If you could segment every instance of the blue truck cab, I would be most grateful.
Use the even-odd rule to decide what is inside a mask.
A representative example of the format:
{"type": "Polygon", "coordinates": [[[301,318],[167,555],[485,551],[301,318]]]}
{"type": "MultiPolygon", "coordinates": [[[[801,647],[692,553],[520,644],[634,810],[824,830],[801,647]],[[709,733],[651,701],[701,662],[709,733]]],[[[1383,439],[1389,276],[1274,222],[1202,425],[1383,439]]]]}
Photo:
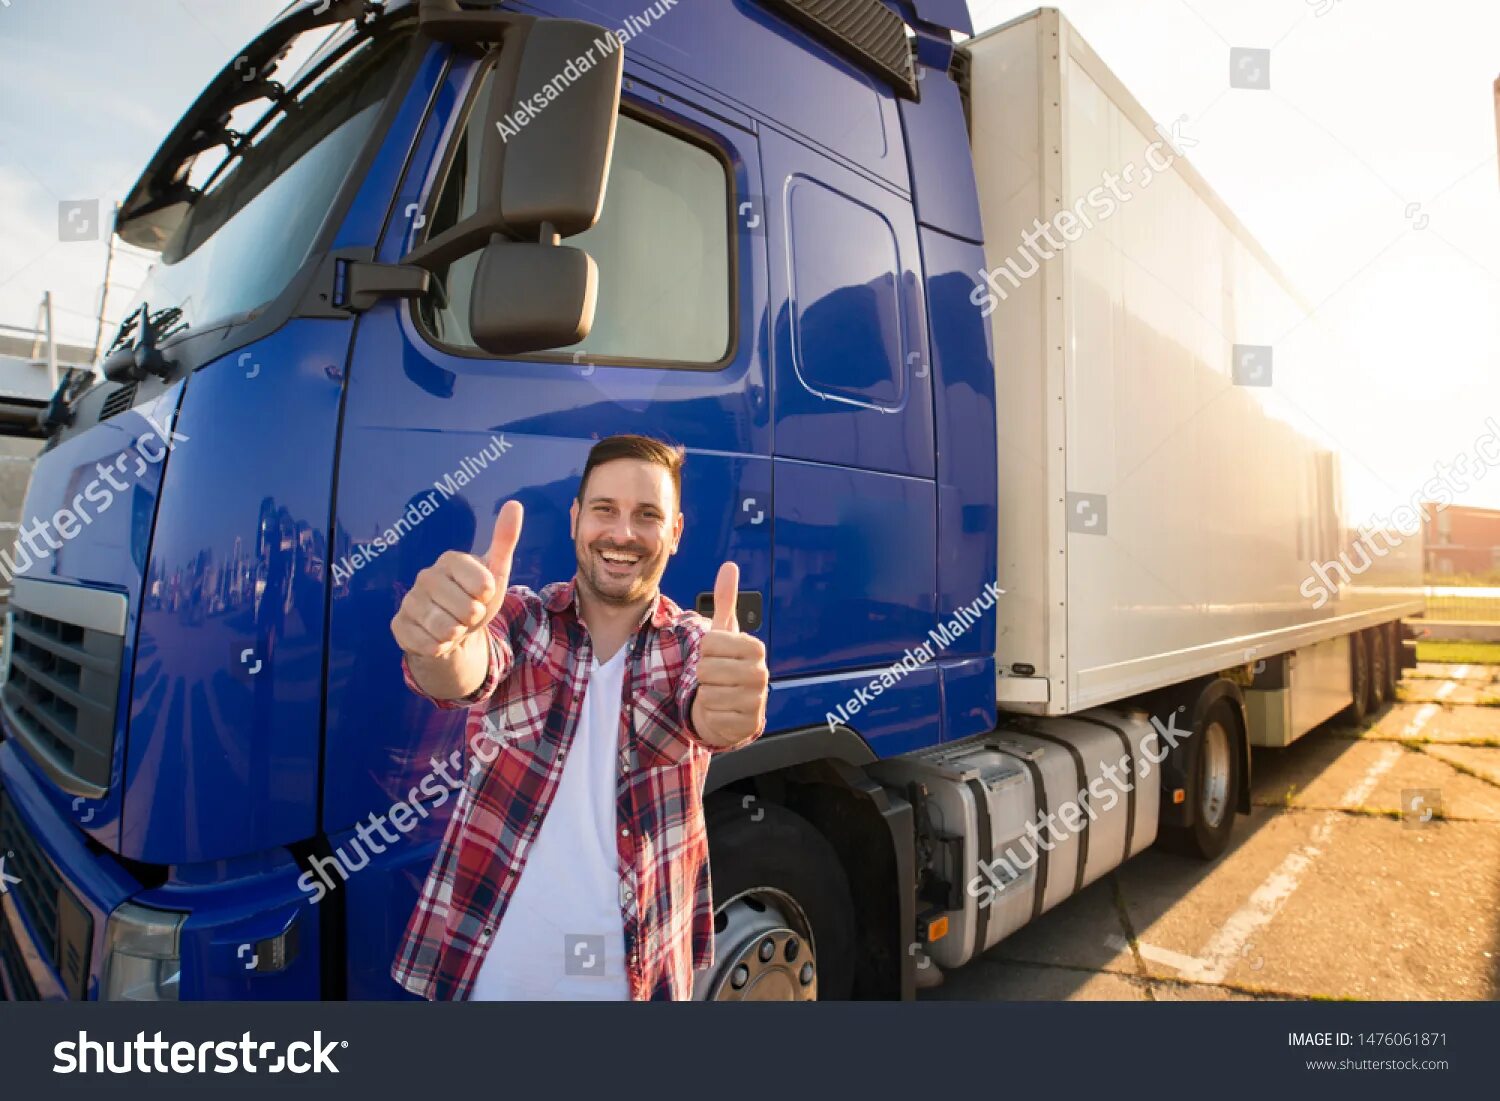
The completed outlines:
{"type": "Polygon", "coordinates": [[[990,584],[996,573],[995,405],[990,334],[969,298],[984,257],[955,38],[972,31],[963,0],[598,0],[489,5],[446,0],[294,3],[218,76],[166,141],[122,206],[117,233],[162,255],[96,377],[58,393],[28,495],[7,632],[0,773],[0,852],[5,858],[0,983],[7,999],[405,999],[389,968],[462,779],[434,769],[460,750],[462,713],[437,711],[405,688],[389,623],[413,576],[450,548],[481,552],[499,506],[514,497],[527,511],[512,581],[538,588],[575,570],[567,514],[589,447],[615,432],[647,433],[685,446],[685,536],[662,587],[680,606],[705,608],[721,561],[741,567],[740,624],[766,642],[772,679],[766,736],[714,762],[706,797],[718,934],[715,968],[699,975],[701,997],[911,997],[923,877],[912,802],[867,775],[872,762],[992,730],[996,722],[993,612],[881,693],[863,690],[990,584]],[[494,185],[534,192],[557,171],[529,173],[523,154],[587,159],[565,69],[544,73],[527,43],[556,21],[591,22],[599,67],[624,46],[605,199],[592,226],[527,223],[494,185]],[[526,336],[523,314],[583,271],[594,319],[584,340],[526,336]],[[510,225],[469,232],[488,209],[510,216],[510,225]]]}

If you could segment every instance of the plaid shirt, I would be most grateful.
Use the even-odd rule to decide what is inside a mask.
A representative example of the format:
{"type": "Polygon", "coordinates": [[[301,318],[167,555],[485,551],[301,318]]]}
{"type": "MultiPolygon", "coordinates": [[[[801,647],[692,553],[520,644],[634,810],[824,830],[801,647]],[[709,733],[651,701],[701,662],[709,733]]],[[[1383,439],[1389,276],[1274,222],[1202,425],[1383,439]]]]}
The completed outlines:
{"type": "MultiPolygon", "coordinates": [[[[403,673],[409,688],[443,708],[470,708],[464,742],[475,757],[390,972],[405,989],[431,1000],[466,1000],[553,798],[580,718],[592,655],[591,639],[577,615],[573,581],[548,584],[538,594],[523,586],[511,586],[489,628],[489,670],[477,692],[461,700],[436,700],[417,686],[403,657],[403,673]]],[[[701,641],[710,623],[659,594],[628,643],[618,743],[616,797],[618,870],[629,989],[633,1000],[686,1000],[692,997],[693,972],[713,963],[713,907],[702,794],[711,755],[724,750],[701,741],[689,721],[701,641]]]]}

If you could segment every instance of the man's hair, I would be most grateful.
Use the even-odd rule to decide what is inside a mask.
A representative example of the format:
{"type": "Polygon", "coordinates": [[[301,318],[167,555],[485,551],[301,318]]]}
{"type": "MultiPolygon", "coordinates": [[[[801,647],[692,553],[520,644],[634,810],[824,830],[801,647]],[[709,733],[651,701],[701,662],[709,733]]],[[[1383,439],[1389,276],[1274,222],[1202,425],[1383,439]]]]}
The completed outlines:
{"type": "Polygon", "coordinates": [[[604,438],[594,445],[587,458],[577,493],[577,499],[580,505],[584,503],[584,489],[594,468],[605,463],[622,459],[645,461],[665,468],[670,475],[679,508],[681,501],[681,473],[685,458],[685,449],[650,437],[630,434],[623,434],[604,438]]]}

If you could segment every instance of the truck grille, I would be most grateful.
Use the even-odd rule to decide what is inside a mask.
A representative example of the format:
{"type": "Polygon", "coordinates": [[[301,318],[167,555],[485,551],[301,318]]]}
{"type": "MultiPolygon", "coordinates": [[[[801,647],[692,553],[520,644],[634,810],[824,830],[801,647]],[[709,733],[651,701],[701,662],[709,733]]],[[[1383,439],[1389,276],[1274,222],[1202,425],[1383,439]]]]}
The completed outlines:
{"type": "MultiPolygon", "coordinates": [[[[92,916],[66,884],[28,833],[10,800],[0,791],[0,850],[7,855],[7,874],[20,880],[8,889],[38,935],[38,947],[46,963],[57,972],[70,998],[81,1001],[87,994],[93,923],[92,916]]],[[[14,934],[6,922],[0,920],[0,964],[18,998],[33,1001],[39,996],[29,977],[14,934]]]]}
{"type": "Polygon", "coordinates": [[[9,677],[0,693],[0,703],[17,739],[65,792],[89,798],[103,798],[110,784],[124,643],[125,598],[118,593],[17,578],[11,598],[13,619],[9,677]]]}
{"type": "Polygon", "coordinates": [[[12,994],[13,999],[17,1001],[36,1001],[40,999],[37,989],[26,969],[22,955],[8,924],[0,919],[0,970],[12,994]]]}

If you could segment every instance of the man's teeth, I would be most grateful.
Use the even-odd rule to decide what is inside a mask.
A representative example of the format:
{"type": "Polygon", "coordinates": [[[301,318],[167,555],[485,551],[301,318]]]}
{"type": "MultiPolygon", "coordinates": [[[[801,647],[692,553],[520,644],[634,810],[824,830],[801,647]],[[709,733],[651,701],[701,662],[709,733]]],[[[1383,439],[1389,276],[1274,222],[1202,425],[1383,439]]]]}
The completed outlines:
{"type": "Polygon", "coordinates": [[[600,551],[601,557],[608,561],[620,564],[625,564],[632,565],[639,561],[639,556],[634,556],[605,551],[600,551]]]}

